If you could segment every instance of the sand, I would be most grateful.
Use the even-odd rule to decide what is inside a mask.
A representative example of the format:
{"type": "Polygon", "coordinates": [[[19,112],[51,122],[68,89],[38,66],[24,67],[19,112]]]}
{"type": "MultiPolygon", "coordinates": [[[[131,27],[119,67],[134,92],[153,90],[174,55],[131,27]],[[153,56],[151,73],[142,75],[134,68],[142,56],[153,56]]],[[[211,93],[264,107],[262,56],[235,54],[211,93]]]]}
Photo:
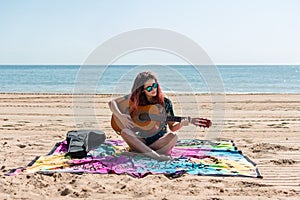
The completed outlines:
{"type": "MultiPolygon", "coordinates": [[[[72,95],[64,94],[0,94],[0,105],[1,109],[0,116],[0,199],[70,199],[75,198],[98,199],[247,199],[298,199],[300,195],[300,94],[286,95],[272,94],[226,95],[226,110],[224,127],[219,137],[233,140],[240,151],[257,164],[263,178],[220,177],[187,175],[174,179],[169,179],[162,175],[150,175],[141,179],[133,178],[127,175],[113,175],[89,174],[77,175],[65,173],[49,176],[37,174],[21,175],[11,177],[3,175],[10,169],[26,165],[37,156],[46,154],[51,150],[55,143],[64,140],[67,131],[82,128],[99,128],[105,132],[108,138],[121,139],[113,131],[110,126],[110,119],[111,113],[107,104],[113,95],[96,95],[94,99],[95,103],[94,111],[97,121],[74,120],[74,109],[72,95]]],[[[213,106],[210,95],[182,95],[168,94],[173,101],[177,115],[189,113],[193,114],[195,110],[199,109],[204,117],[211,117],[213,106]],[[194,103],[192,99],[196,99],[198,103],[194,103]]],[[[209,136],[208,130],[188,126],[179,131],[180,138],[193,138],[204,139],[209,136]]]]}

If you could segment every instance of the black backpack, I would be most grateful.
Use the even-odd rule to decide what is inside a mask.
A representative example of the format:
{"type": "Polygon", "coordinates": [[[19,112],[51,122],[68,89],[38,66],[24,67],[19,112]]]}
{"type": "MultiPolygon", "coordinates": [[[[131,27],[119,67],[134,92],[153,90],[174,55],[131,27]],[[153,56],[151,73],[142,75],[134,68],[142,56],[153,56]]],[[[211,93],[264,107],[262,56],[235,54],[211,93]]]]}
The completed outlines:
{"type": "Polygon", "coordinates": [[[68,147],[68,151],[66,155],[66,156],[70,156],[72,158],[82,158],[87,156],[88,151],[89,151],[94,148],[95,148],[105,142],[106,137],[104,132],[103,132],[99,130],[72,130],[67,133],[67,137],[66,138],[68,147]]]}

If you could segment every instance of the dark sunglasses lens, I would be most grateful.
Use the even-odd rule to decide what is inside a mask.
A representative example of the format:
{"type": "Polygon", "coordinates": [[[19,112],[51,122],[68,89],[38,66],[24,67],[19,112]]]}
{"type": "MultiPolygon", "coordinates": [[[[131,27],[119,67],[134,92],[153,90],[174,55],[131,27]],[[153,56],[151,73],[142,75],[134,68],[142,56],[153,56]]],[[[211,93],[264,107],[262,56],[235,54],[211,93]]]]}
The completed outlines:
{"type": "Polygon", "coordinates": [[[149,86],[145,89],[149,92],[152,91],[152,86],[149,86]]]}
{"type": "Polygon", "coordinates": [[[151,86],[146,87],[146,90],[149,92],[153,91],[152,90],[152,88],[158,88],[158,83],[153,83],[153,85],[151,86]]]}

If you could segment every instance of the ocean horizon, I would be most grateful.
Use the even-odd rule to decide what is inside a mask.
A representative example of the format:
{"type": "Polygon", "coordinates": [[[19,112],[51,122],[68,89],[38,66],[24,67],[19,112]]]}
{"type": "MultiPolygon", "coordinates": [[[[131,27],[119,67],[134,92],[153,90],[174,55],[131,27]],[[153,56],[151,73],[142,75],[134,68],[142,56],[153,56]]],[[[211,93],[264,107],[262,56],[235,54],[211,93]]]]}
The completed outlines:
{"type": "Polygon", "coordinates": [[[0,65],[0,93],[53,93],[70,94],[82,91],[82,87],[86,91],[91,91],[97,94],[121,94],[129,93],[134,79],[137,73],[143,71],[150,70],[157,74],[159,81],[164,92],[169,93],[194,93],[201,94],[212,93],[216,91],[227,94],[254,94],[258,93],[283,94],[300,94],[300,65],[228,65],[206,66],[200,69],[190,65],[166,65],[157,66],[121,65],[101,66],[97,65],[93,66],[67,65],[0,65]]]}

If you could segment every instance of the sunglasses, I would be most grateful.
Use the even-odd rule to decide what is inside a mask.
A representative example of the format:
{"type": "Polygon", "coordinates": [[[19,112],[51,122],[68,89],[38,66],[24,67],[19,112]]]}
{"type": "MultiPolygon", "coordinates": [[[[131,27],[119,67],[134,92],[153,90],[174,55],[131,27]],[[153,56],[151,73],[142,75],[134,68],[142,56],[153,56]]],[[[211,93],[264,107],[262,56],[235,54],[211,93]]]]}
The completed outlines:
{"type": "Polygon", "coordinates": [[[143,89],[149,92],[151,92],[154,87],[156,89],[158,87],[158,83],[153,83],[153,85],[151,86],[149,86],[143,89]]]}

